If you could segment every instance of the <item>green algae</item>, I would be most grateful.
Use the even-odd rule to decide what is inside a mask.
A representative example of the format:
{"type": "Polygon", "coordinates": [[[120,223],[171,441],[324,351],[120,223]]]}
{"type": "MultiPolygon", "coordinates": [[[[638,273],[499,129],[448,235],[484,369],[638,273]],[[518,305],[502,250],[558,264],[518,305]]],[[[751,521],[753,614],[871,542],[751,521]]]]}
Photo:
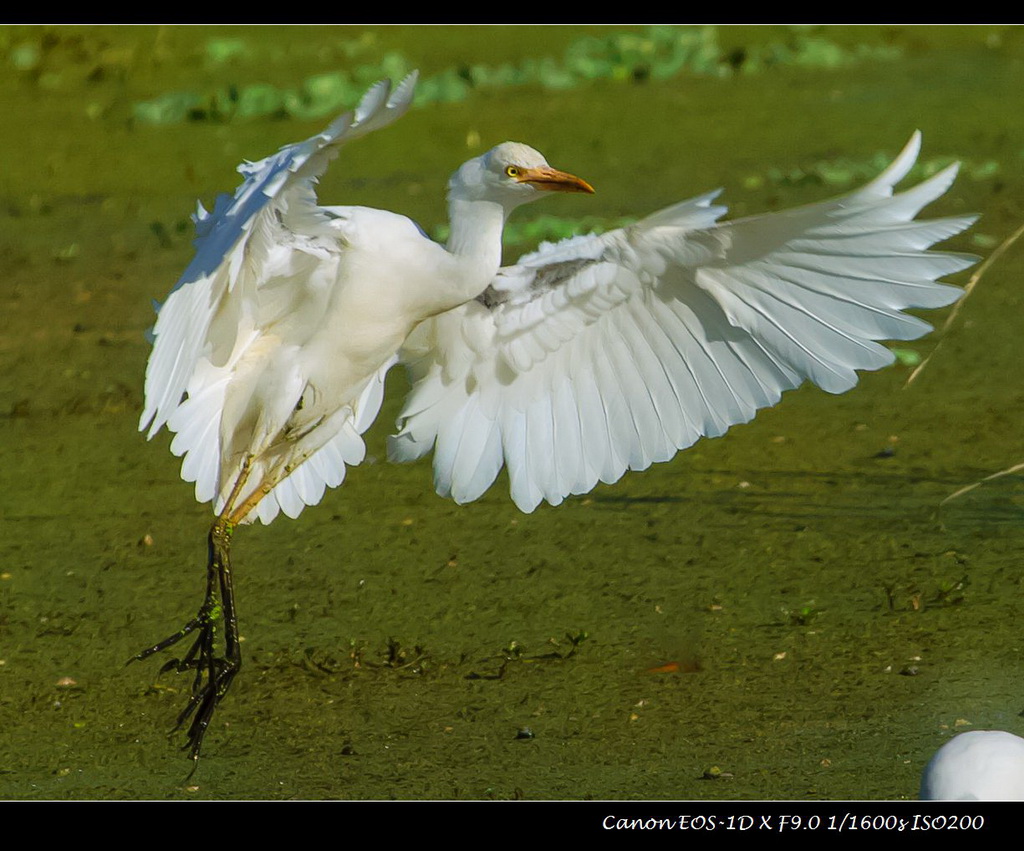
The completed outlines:
{"type": "MultiPolygon", "coordinates": [[[[841,398],[803,387],[751,423],[592,494],[521,516],[498,485],[474,505],[457,507],[432,494],[427,464],[398,467],[378,461],[405,382],[395,373],[363,466],[298,520],[240,530],[234,550],[246,664],[210,735],[201,769],[186,785],[187,761],[167,735],[189,681],[126,659],[192,615],[201,598],[208,508],[196,504],[163,435],[148,444],[136,430],[152,311],[189,260],[193,201],[235,187],[234,166],[319,130],[321,118],[255,114],[245,121],[141,124],[133,109],[170,91],[216,92],[242,81],[282,91],[391,53],[437,77],[454,64],[498,68],[565,55],[584,38],[618,38],[599,28],[389,28],[13,28],[0,31],[6,62],[0,72],[6,170],[0,174],[0,424],[5,461],[0,467],[0,797],[7,799],[641,798],[830,799],[912,798],[926,758],[957,726],[1018,731],[1024,502],[1019,477],[1006,476],[940,508],[955,489],[1021,459],[1020,252],[1009,251],[989,272],[921,377],[907,390],[908,362],[869,376],[841,398]]],[[[784,208],[846,189],[846,178],[746,182],[748,176],[814,171],[811,163],[873,164],[922,129],[925,162],[960,160],[983,167],[935,205],[935,216],[982,212],[981,223],[949,247],[969,250],[977,233],[997,242],[1020,226],[1024,183],[1020,175],[1022,31],[1018,28],[866,28],[799,30],[860,58],[831,65],[780,61],[756,73],[635,75],[567,88],[501,86],[415,110],[392,128],[345,151],[321,185],[326,203],[369,203],[411,214],[429,231],[442,225],[444,179],[460,161],[505,138],[523,138],[598,187],[594,198],[561,198],[516,218],[619,221],[722,185],[733,216],[784,208]],[[859,44],[895,49],[874,57],[856,51],[859,44]]],[[[714,35],[726,55],[793,40],[794,31],[719,28],[714,35]]],[[[934,335],[912,344],[920,355],[934,351],[934,335]]],[[[864,170],[844,165],[853,186],[864,170]]]]}
{"type": "MultiPolygon", "coordinates": [[[[638,32],[611,31],[600,36],[586,36],[570,42],[562,56],[533,56],[497,65],[478,63],[448,67],[420,79],[414,103],[418,106],[456,102],[493,89],[534,86],[554,91],[569,90],[605,79],[624,84],[640,80],[665,81],[682,74],[728,77],[735,73],[762,73],[780,65],[811,69],[835,69],[866,61],[892,61],[903,55],[900,46],[857,44],[847,48],[821,35],[808,35],[795,26],[784,33],[784,40],[738,47],[726,52],[718,41],[718,27],[650,26],[638,32]]],[[[355,106],[367,85],[381,78],[402,79],[416,64],[402,52],[385,50],[378,40],[364,37],[342,43],[340,50],[354,62],[352,69],[313,75],[294,88],[280,88],[267,83],[234,83],[203,92],[173,91],[134,105],[133,116],[143,123],[164,124],[190,120],[226,121],[264,116],[323,117],[355,106]]],[[[245,38],[212,38],[205,42],[205,57],[220,66],[253,51],[245,38]]],[[[23,70],[41,61],[33,43],[21,43],[11,51],[10,62],[23,70]]]]}

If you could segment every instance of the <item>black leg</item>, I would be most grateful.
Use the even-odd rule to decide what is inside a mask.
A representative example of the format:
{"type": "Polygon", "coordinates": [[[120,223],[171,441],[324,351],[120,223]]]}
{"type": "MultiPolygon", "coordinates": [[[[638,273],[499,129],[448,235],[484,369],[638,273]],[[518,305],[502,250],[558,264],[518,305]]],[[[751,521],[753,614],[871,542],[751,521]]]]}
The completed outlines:
{"type": "Polygon", "coordinates": [[[182,629],[160,642],[140,652],[129,661],[143,660],[176,644],[192,633],[198,631],[192,646],[182,658],[171,659],[161,667],[161,673],[172,670],[178,672],[195,671],[190,699],[179,715],[174,730],[178,730],[191,718],[184,747],[197,764],[203,741],[217,706],[227,693],[241,666],[241,660],[229,552],[233,525],[223,517],[215,522],[209,534],[209,554],[206,596],[198,613],[182,629]],[[218,655],[218,632],[223,629],[223,655],[218,655]]]}

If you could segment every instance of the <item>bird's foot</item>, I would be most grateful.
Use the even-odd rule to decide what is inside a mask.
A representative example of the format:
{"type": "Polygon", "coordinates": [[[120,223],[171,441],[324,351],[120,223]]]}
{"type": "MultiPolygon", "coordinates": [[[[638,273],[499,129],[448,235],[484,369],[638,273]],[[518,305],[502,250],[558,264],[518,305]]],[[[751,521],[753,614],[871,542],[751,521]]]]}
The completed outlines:
{"type": "Polygon", "coordinates": [[[136,654],[129,662],[143,660],[175,645],[193,633],[198,633],[189,649],[183,656],[170,659],[160,668],[160,673],[195,671],[189,701],[177,718],[172,734],[189,722],[184,748],[197,764],[203,741],[217,707],[228,691],[241,666],[241,654],[232,587],[229,548],[232,525],[219,518],[210,532],[207,590],[204,602],[197,614],[175,633],[136,654]],[[223,650],[218,649],[222,641],[223,650]]]}
{"type": "Polygon", "coordinates": [[[183,656],[170,659],[160,668],[160,673],[195,671],[189,702],[179,714],[172,732],[176,732],[189,722],[184,748],[194,761],[198,760],[203,740],[217,706],[227,693],[241,666],[241,656],[237,641],[225,642],[226,648],[223,654],[217,653],[217,635],[224,622],[222,609],[215,601],[207,601],[195,616],[177,632],[132,657],[129,662],[140,661],[173,646],[194,632],[199,631],[189,650],[183,656]]]}

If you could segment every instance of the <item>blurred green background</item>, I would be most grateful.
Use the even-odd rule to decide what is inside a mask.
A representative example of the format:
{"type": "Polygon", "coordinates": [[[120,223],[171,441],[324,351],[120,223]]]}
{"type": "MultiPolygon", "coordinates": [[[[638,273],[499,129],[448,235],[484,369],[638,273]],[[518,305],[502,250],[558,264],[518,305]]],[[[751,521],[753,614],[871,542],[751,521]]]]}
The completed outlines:
{"type": "Polygon", "coordinates": [[[915,179],[960,159],[962,176],[931,214],[982,213],[981,221],[949,246],[986,256],[1024,222],[1024,30],[1018,27],[19,27],[0,27],[0,412],[0,797],[7,799],[642,799],[911,799],[928,756],[956,730],[997,727],[1021,733],[1021,595],[1024,489],[1009,475],[939,507],[956,488],[1024,459],[1020,244],[987,271],[918,381],[904,389],[911,365],[935,350],[939,334],[900,347],[900,361],[838,399],[805,386],[750,423],[592,494],[521,516],[500,482],[478,503],[460,508],[432,494],[430,464],[386,465],[383,441],[397,413],[405,378],[394,371],[382,417],[368,436],[370,459],[298,520],[240,530],[234,556],[246,665],[212,727],[197,774],[167,732],[188,691],[188,677],[158,673],[160,659],[124,668],[126,658],[179,626],[200,603],[209,508],[195,503],[164,433],[149,444],[136,430],[153,311],[191,258],[191,211],[237,185],[236,165],[317,132],[375,79],[421,69],[417,106],[396,125],[346,149],[320,185],[324,204],[370,204],[404,213],[443,236],[445,179],[463,161],[508,138],[526,142],[597,187],[595,197],[558,197],[516,215],[508,234],[509,261],[541,239],[611,226],[721,185],[733,216],[776,210],[840,193],[873,176],[918,128],[925,142],[915,179]]]}

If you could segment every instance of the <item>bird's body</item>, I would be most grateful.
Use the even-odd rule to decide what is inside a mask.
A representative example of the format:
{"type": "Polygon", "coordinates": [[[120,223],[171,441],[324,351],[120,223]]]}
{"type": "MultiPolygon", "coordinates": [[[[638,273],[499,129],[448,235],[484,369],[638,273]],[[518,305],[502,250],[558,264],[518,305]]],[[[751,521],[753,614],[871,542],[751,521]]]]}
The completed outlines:
{"type": "Polygon", "coordinates": [[[153,435],[165,424],[176,435],[171,445],[200,501],[215,503],[207,597],[198,615],[180,632],[138,655],[143,658],[199,629],[196,645],[176,667],[196,671],[196,685],[181,721],[196,713],[189,734],[194,759],[212,712],[239,667],[232,604],[227,611],[224,658],[212,651],[222,598],[231,599],[227,544],[235,524],[297,514],[323,497],[366,452],[361,436],[379,413],[386,371],[401,359],[414,383],[388,451],[394,460],[412,460],[434,450],[435,487],[460,503],[477,499],[507,465],[514,503],[526,512],[667,459],[702,436],[717,436],[809,378],[830,393],[852,388],[858,369],[876,369],[894,358],[877,340],[915,338],[931,327],[902,309],[947,305],[961,292],[935,280],[970,265],[974,258],[925,250],[970,225],[971,217],[915,221],[918,211],[949,188],[955,166],[896,196],[892,189],[916,160],[919,137],[872,183],[840,199],[772,215],[722,223],[714,192],[677,204],[626,228],[549,245],[501,269],[501,231],[512,210],[551,191],[593,192],[584,180],[551,168],[538,152],[520,143],[504,143],[462,165],[448,183],[450,238],[442,248],[404,216],[366,207],[318,207],[314,183],[342,144],[392,122],[410,105],[414,76],[394,89],[381,83],[323,133],[240,169],[246,178],[233,197],[221,196],[213,213],[197,213],[197,255],[159,311],[140,427],[153,435]]]}
{"type": "MultiPolygon", "coordinates": [[[[437,269],[446,258],[442,248],[425,238],[409,219],[386,212],[364,208],[335,208],[325,224],[324,243],[307,278],[291,267],[281,275],[280,302],[270,299],[270,316],[258,316],[244,345],[222,367],[228,378],[220,412],[220,472],[217,485],[218,505],[223,507],[246,456],[254,459],[249,479],[280,480],[285,473],[342,435],[337,447],[341,455],[330,460],[330,467],[343,472],[341,464],[357,464],[362,456],[356,440],[346,429],[361,433],[377,416],[384,373],[417,321],[453,303],[427,298],[432,280],[423,269],[437,269]],[[378,234],[390,235],[385,243],[378,234]]],[[[282,492],[281,508],[294,516],[300,508],[282,492]]],[[[303,492],[301,506],[319,499],[303,492]]],[[[263,290],[255,301],[258,309],[266,303],[263,290]]]]}

